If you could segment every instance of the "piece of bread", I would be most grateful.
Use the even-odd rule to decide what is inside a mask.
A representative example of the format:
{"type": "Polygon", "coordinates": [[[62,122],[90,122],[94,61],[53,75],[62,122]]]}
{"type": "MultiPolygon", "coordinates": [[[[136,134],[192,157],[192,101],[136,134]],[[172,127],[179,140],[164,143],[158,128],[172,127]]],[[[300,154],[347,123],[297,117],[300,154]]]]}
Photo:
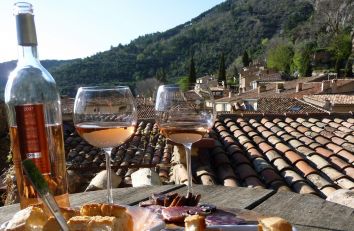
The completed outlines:
{"type": "Polygon", "coordinates": [[[62,206],[60,209],[63,216],[66,221],[67,221],[71,218],[75,216],[79,216],[80,215],[80,211],[78,209],[74,209],[69,207],[62,208],[62,206]]]}
{"type": "Polygon", "coordinates": [[[106,216],[92,216],[87,228],[87,231],[111,231],[122,230],[122,231],[125,229],[119,229],[119,222],[117,218],[116,217],[106,216]]]}
{"type": "Polygon", "coordinates": [[[117,230],[132,231],[133,229],[133,221],[132,217],[128,212],[127,214],[126,208],[115,204],[106,204],[94,203],[92,204],[87,204],[83,205],[80,209],[80,215],[83,216],[111,216],[117,218],[118,228],[117,230]]]}
{"type": "Polygon", "coordinates": [[[44,225],[47,221],[48,217],[43,211],[42,209],[37,207],[30,206],[26,208],[22,210],[21,210],[14,215],[7,225],[5,229],[7,231],[23,231],[40,230],[44,225]]]}
{"type": "Polygon", "coordinates": [[[184,219],[185,227],[185,231],[205,231],[206,228],[205,217],[200,215],[190,215],[192,216],[188,216],[184,219]]]}
{"type": "Polygon", "coordinates": [[[42,231],[61,231],[61,229],[56,219],[52,216],[53,217],[50,217],[44,225],[42,231]]]}
{"type": "Polygon", "coordinates": [[[282,218],[278,217],[268,217],[266,218],[260,219],[259,222],[258,230],[261,231],[292,231],[292,227],[290,223],[286,220],[282,218]]]}
{"type": "Polygon", "coordinates": [[[80,207],[80,215],[87,216],[110,216],[119,217],[126,213],[126,208],[115,204],[106,204],[97,203],[93,203],[89,204],[86,204],[80,207]]]}
{"type": "Polygon", "coordinates": [[[67,223],[69,227],[70,231],[86,231],[89,223],[91,219],[91,217],[89,216],[75,216],[71,218],[70,218],[68,222],[67,223]]]}
{"type": "Polygon", "coordinates": [[[119,218],[117,218],[113,216],[76,216],[71,218],[68,222],[68,224],[70,231],[133,231],[133,227],[128,216],[129,214],[127,213],[123,215],[119,218]]]}

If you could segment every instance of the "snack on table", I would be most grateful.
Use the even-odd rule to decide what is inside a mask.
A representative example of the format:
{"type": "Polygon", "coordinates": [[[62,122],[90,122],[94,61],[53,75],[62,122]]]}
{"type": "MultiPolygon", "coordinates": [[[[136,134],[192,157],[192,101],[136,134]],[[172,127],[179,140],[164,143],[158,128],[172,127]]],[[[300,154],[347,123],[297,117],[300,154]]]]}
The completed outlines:
{"type": "Polygon", "coordinates": [[[278,217],[269,217],[261,219],[259,221],[258,231],[291,231],[292,229],[292,227],[290,223],[286,220],[282,218],[278,217]]]}
{"type": "Polygon", "coordinates": [[[205,218],[204,216],[196,215],[190,215],[192,216],[188,216],[184,219],[185,227],[185,231],[205,231],[206,227],[205,218]]]}
{"type": "MultiPolygon", "coordinates": [[[[70,208],[61,208],[62,213],[68,224],[71,231],[96,231],[100,230],[121,231],[133,231],[133,218],[126,210],[126,208],[118,205],[100,204],[97,203],[93,204],[88,204],[84,205],[78,210],[70,208]]],[[[6,226],[5,231],[23,231],[32,230],[53,231],[57,231],[61,230],[57,222],[54,217],[49,217],[44,213],[42,208],[31,206],[16,213],[6,226]]]]}
{"type": "Polygon", "coordinates": [[[47,222],[48,218],[48,216],[44,213],[42,209],[37,207],[30,206],[26,208],[17,212],[9,222],[7,225],[5,230],[12,231],[18,231],[31,230],[36,227],[41,227],[47,222]]]}
{"type": "MultiPolygon", "coordinates": [[[[117,228],[112,230],[124,230],[128,231],[133,230],[133,221],[131,215],[126,212],[126,208],[118,205],[104,204],[95,203],[93,204],[87,204],[82,206],[80,210],[80,214],[83,216],[93,216],[93,219],[91,219],[88,225],[89,227],[93,226],[91,227],[99,226],[99,224],[107,223],[114,223],[114,227],[118,227],[117,228]],[[113,217],[117,219],[113,220],[100,217],[113,217]]],[[[69,224],[72,218],[71,218],[68,223],[69,224]]]]}

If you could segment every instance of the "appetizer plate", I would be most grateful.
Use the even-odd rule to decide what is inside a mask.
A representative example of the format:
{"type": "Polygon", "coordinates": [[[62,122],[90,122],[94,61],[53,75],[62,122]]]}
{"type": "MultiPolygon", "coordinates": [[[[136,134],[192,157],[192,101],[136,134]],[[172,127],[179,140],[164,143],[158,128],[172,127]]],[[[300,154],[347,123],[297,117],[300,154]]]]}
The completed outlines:
{"type": "MultiPolygon", "coordinates": [[[[141,207],[133,206],[126,206],[127,210],[127,212],[131,214],[134,222],[134,231],[159,231],[165,228],[165,223],[160,215],[154,213],[147,209],[141,207]]],[[[6,227],[8,222],[6,222],[0,225],[0,231],[4,231],[6,227]]]]}

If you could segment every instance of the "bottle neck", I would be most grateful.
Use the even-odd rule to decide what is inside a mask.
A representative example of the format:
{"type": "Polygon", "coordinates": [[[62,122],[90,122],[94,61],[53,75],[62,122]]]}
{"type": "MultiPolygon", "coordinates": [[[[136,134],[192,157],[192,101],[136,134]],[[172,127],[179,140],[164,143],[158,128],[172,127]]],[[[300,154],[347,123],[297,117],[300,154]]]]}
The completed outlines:
{"type": "Polygon", "coordinates": [[[37,51],[37,47],[36,45],[30,46],[25,46],[19,45],[18,48],[18,63],[31,64],[35,65],[33,64],[39,63],[38,55],[37,51]]]}

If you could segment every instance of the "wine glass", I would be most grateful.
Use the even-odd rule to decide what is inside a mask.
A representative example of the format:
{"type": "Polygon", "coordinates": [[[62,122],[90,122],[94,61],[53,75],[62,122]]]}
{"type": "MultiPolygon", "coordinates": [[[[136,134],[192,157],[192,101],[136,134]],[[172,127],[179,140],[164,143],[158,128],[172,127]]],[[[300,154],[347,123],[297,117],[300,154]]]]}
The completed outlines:
{"type": "Polygon", "coordinates": [[[79,135],[90,144],[96,147],[101,148],[105,151],[107,176],[107,197],[108,203],[112,204],[113,202],[111,176],[111,152],[113,148],[124,143],[133,135],[137,121],[137,113],[133,95],[128,86],[101,87],[95,86],[97,87],[80,87],[76,95],[74,106],[74,124],[79,135]]]}
{"type": "Polygon", "coordinates": [[[186,161],[188,178],[188,182],[187,186],[188,190],[187,195],[192,194],[192,181],[191,158],[191,152],[192,144],[203,138],[203,136],[212,128],[215,118],[215,109],[213,96],[207,86],[197,84],[199,85],[189,85],[185,86],[173,85],[162,85],[158,88],[155,107],[156,121],[163,135],[168,139],[184,146],[186,154],[186,161]]]}

